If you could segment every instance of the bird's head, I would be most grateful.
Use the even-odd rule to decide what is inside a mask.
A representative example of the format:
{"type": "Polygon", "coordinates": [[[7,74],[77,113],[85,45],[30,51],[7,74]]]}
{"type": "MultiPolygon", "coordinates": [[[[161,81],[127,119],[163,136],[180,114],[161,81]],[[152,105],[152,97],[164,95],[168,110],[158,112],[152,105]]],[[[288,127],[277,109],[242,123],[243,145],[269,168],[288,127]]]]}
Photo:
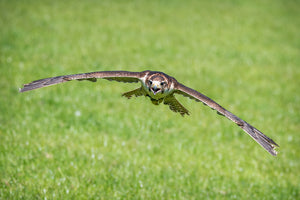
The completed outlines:
{"type": "Polygon", "coordinates": [[[167,84],[167,79],[165,77],[157,75],[150,77],[147,83],[149,89],[155,96],[158,93],[164,93],[165,89],[166,90],[168,83],[167,84]]]}

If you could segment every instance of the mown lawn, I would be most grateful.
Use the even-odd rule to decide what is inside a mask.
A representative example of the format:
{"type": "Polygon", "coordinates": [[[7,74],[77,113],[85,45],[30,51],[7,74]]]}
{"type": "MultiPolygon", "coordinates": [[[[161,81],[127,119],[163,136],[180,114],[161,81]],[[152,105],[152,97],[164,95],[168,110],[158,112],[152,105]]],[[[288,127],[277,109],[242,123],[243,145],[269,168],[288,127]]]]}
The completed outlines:
{"type": "Polygon", "coordinates": [[[295,199],[300,198],[300,39],[300,1],[246,1],[242,0],[222,1],[91,1],[20,1],[0,0],[0,194],[0,199],[295,199]],[[191,111],[191,116],[182,118],[179,114],[170,111],[166,105],[155,106],[147,99],[143,97],[127,100],[120,95],[139,86],[138,84],[125,84],[100,80],[96,83],[86,82],[72,82],[25,93],[18,93],[18,87],[33,80],[52,76],[93,71],[112,70],[142,71],[147,69],[162,71],[177,78],[181,82],[202,92],[259,129],[280,144],[278,157],[274,157],[269,154],[232,122],[218,115],[207,107],[183,97],[177,97],[191,111]]]}

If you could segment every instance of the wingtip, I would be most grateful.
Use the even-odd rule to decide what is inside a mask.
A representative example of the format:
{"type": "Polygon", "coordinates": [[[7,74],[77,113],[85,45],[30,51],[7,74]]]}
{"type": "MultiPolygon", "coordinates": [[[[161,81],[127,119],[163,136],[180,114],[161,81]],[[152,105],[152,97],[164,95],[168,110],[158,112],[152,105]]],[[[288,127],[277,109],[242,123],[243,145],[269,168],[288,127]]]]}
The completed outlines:
{"type": "Polygon", "coordinates": [[[20,88],[18,89],[20,93],[24,92],[24,88],[20,88]]]}
{"type": "Polygon", "coordinates": [[[271,154],[271,155],[276,156],[278,155],[278,153],[274,148],[271,154]]]}
{"type": "Polygon", "coordinates": [[[24,84],[23,87],[24,88],[19,88],[19,92],[22,93],[27,91],[30,90],[28,87],[25,86],[28,84],[24,84]]]}
{"type": "Polygon", "coordinates": [[[271,139],[272,143],[273,141],[274,148],[279,147],[280,147],[278,144],[271,139]]]}
{"type": "MultiPolygon", "coordinates": [[[[272,156],[277,156],[278,152],[276,150],[277,147],[279,147],[278,143],[277,145],[273,140],[269,141],[264,139],[266,138],[261,138],[256,141],[269,152],[272,156]]],[[[268,139],[270,139],[269,137],[268,139]]]]}

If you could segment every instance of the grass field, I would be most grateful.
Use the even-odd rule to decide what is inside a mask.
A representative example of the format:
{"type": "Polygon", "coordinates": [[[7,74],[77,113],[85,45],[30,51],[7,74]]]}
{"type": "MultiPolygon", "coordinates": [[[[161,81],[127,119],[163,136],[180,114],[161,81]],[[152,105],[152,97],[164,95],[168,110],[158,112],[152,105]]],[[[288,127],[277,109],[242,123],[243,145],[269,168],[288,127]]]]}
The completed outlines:
{"type": "Polygon", "coordinates": [[[0,7],[0,199],[286,199],[300,199],[300,191],[300,5],[300,1],[246,1],[242,0],[220,1],[105,1],[18,1],[0,0],[0,7]],[[100,80],[96,83],[86,82],[71,82],[21,94],[17,90],[23,84],[37,79],[60,75],[105,70],[118,70],[141,71],[146,69],[163,71],[181,82],[207,95],[232,112],[256,127],[280,145],[278,157],[274,157],[269,154],[232,122],[199,103],[181,97],[177,98],[191,111],[191,116],[182,118],[179,114],[170,111],[166,105],[155,106],[147,99],[143,97],[127,100],[120,95],[139,86],[138,84],[125,84],[100,80]]]}

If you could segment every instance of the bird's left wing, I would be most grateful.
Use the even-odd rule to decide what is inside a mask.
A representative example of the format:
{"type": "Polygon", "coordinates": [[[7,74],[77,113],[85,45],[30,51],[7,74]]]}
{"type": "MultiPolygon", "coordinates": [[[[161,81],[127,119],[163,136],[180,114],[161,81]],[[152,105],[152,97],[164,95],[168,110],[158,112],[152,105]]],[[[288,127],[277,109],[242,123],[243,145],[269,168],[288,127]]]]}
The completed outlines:
{"type": "Polygon", "coordinates": [[[147,74],[147,71],[141,72],[118,71],[117,71],[101,71],[97,72],[94,72],[78,74],[59,76],[48,78],[37,80],[27,84],[24,84],[24,87],[20,89],[20,92],[23,92],[40,88],[52,85],[69,81],[74,80],[87,80],[91,81],[96,82],[98,78],[106,79],[109,80],[113,80],[121,82],[129,82],[129,83],[141,81],[143,77],[147,74]]]}
{"type": "Polygon", "coordinates": [[[239,126],[248,134],[258,143],[270,153],[271,155],[276,156],[277,152],[275,151],[275,147],[278,146],[273,140],[265,135],[254,127],[249,124],[243,120],[233,114],[208,97],[204,95],[197,91],[183,85],[177,82],[176,86],[175,84],[174,92],[198,101],[202,102],[206,105],[217,111],[218,113],[219,114],[224,116],[231,120],[239,126]]]}

